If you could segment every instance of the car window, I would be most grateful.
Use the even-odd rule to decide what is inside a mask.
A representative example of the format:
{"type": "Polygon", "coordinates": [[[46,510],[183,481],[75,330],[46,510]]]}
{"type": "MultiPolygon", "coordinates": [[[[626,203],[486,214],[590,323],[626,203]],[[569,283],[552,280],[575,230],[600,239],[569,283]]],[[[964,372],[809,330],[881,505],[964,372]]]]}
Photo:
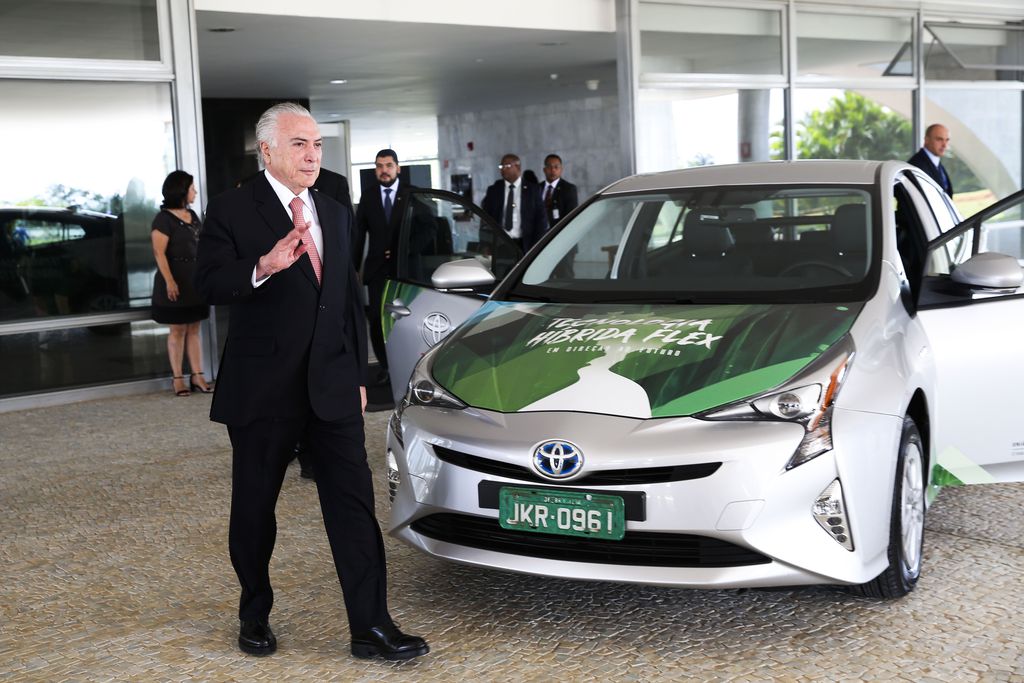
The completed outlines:
{"type": "Polygon", "coordinates": [[[86,236],[86,230],[80,225],[30,218],[20,218],[13,221],[13,234],[27,246],[38,246],[81,239],[86,236]]]}
{"type": "Polygon", "coordinates": [[[684,207],[674,202],[664,202],[660,209],[650,236],[648,244],[648,250],[653,250],[682,239],[681,224],[684,213],[684,207]]]}
{"type": "Polygon", "coordinates": [[[472,206],[457,199],[423,191],[411,192],[404,212],[401,230],[398,270],[399,279],[429,286],[432,274],[441,264],[458,259],[476,258],[499,278],[504,277],[518,260],[519,253],[507,236],[494,229],[472,206]]]}
{"type": "Polygon", "coordinates": [[[854,290],[869,289],[875,243],[872,194],[864,187],[768,186],[764,187],[721,187],[601,197],[576,215],[532,259],[505,294],[527,298],[543,297],[571,301],[637,301],[673,299],[849,300],[854,290]]]}

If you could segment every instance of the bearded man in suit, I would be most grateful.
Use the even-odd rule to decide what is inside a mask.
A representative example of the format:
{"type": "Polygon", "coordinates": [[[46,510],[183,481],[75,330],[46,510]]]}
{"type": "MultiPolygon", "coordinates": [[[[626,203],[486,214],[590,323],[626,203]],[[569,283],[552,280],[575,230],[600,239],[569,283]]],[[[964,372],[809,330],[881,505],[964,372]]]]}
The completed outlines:
{"type": "Polygon", "coordinates": [[[277,643],[268,621],[274,597],[268,569],[276,537],[275,506],[294,444],[301,439],[308,445],[325,525],[345,602],[354,656],[406,660],[430,651],[423,639],[401,633],[388,615],[384,545],[374,513],[372,483],[364,445],[363,411],[365,407],[366,341],[351,253],[352,212],[334,200],[311,190],[321,169],[322,139],[316,122],[305,108],[289,102],[270,107],[257,122],[256,135],[265,170],[263,177],[211,199],[197,254],[197,287],[212,305],[230,305],[229,327],[211,410],[211,420],[226,424],[233,449],[229,551],[241,587],[239,648],[254,656],[274,653],[277,643]]]}
{"type": "Polygon", "coordinates": [[[382,384],[388,382],[388,367],[381,318],[382,299],[387,279],[394,277],[397,256],[395,248],[403,209],[410,186],[399,178],[400,168],[396,151],[389,149],[382,149],[376,154],[374,171],[377,183],[363,193],[356,215],[355,243],[353,252],[357,263],[363,257],[364,244],[368,243],[365,261],[362,265],[362,281],[367,286],[368,298],[368,318],[370,329],[370,340],[381,371],[375,381],[382,384]]]}

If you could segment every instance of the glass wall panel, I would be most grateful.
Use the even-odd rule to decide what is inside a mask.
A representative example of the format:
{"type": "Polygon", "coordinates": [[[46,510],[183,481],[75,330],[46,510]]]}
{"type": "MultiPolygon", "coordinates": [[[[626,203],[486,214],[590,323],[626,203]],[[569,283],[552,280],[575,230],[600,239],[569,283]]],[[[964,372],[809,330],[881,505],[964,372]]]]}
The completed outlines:
{"type": "Polygon", "coordinates": [[[641,2],[639,8],[641,79],[647,74],[783,74],[781,29],[781,11],[772,10],[690,6],[641,2]]]}
{"type": "Polygon", "coordinates": [[[941,123],[949,129],[951,141],[949,149],[943,159],[943,164],[950,176],[954,190],[954,202],[965,218],[994,201],[1020,189],[1022,185],[1022,100],[1024,93],[1018,90],[948,89],[931,88],[925,91],[924,114],[926,124],[941,123]]]}
{"type": "Polygon", "coordinates": [[[782,88],[767,89],[641,89],[637,111],[637,158],[638,172],[650,172],[697,166],[784,158],[784,108],[782,88]]]}
{"type": "Polygon", "coordinates": [[[170,375],[166,346],[167,327],[148,321],[141,321],[93,328],[78,328],[0,336],[0,372],[4,378],[0,385],[0,399],[30,393],[58,390],[170,375]]]}
{"type": "Polygon", "coordinates": [[[926,78],[936,80],[968,80],[973,81],[1024,80],[1024,28],[1017,26],[992,26],[935,22],[925,22],[922,50],[926,78]]]}
{"type": "Polygon", "coordinates": [[[95,0],[32,0],[19,2],[0,1],[0,55],[25,57],[107,59],[160,61],[157,0],[119,0],[115,2],[95,0]]]}
{"type": "Polygon", "coordinates": [[[913,76],[913,21],[911,17],[894,17],[811,12],[798,10],[796,21],[798,74],[802,76],[817,76],[835,78],[874,78],[900,76],[913,76]]]}
{"type": "Polygon", "coordinates": [[[917,150],[913,138],[913,113],[912,90],[872,90],[800,89],[793,92],[793,116],[797,159],[829,159],[906,160],[917,150]]]}
{"type": "Polygon", "coordinates": [[[0,321],[45,316],[89,313],[149,305],[154,269],[149,227],[161,201],[161,187],[166,174],[176,166],[170,87],[163,83],[121,83],[0,80],[0,146],[12,162],[0,166],[0,321]]]}

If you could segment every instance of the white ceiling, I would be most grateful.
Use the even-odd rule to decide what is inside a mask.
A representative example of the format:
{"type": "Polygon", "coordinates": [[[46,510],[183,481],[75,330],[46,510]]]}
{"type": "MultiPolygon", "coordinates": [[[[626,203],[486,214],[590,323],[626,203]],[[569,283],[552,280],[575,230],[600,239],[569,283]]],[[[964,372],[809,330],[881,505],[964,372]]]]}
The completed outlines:
{"type": "Polygon", "coordinates": [[[309,98],[313,112],[320,121],[347,119],[357,128],[387,127],[403,120],[421,120],[441,114],[494,109],[616,93],[616,38],[613,32],[586,32],[265,15],[208,11],[197,11],[201,89],[204,97],[253,98],[309,98]],[[598,80],[597,91],[587,89],[586,80],[598,80]],[[233,27],[233,33],[215,33],[209,29],[233,27]],[[344,85],[330,85],[331,79],[347,79],[344,85]]]}

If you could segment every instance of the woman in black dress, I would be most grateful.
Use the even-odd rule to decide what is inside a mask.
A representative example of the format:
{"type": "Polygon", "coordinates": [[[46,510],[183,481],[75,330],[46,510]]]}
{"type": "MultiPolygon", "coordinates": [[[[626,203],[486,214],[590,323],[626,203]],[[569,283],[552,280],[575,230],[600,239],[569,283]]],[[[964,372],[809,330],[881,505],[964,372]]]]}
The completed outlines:
{"type": "Polygon", "coordinates": [[[169,325],[167,348],[173,376],[173,391],[178,396],[187,396],[193,391],[208,393],[213,392],[203,376],[200,336],[200,322],[208,317],[209,308],[194,289],[193,279],[196,263],[196,251],[201,225],[199,217],[188,207],[197,197],[192,175],[177,169],[169,174],[164,182],[162,190],[164,201],[153,222],[151,236],[154,254],[158,269],[155,275],[152,296],[152,316],[154,321],[169,325]],[[183,352],[187,354],[192,373],[187,387],[183,374],[183,352]]]}

